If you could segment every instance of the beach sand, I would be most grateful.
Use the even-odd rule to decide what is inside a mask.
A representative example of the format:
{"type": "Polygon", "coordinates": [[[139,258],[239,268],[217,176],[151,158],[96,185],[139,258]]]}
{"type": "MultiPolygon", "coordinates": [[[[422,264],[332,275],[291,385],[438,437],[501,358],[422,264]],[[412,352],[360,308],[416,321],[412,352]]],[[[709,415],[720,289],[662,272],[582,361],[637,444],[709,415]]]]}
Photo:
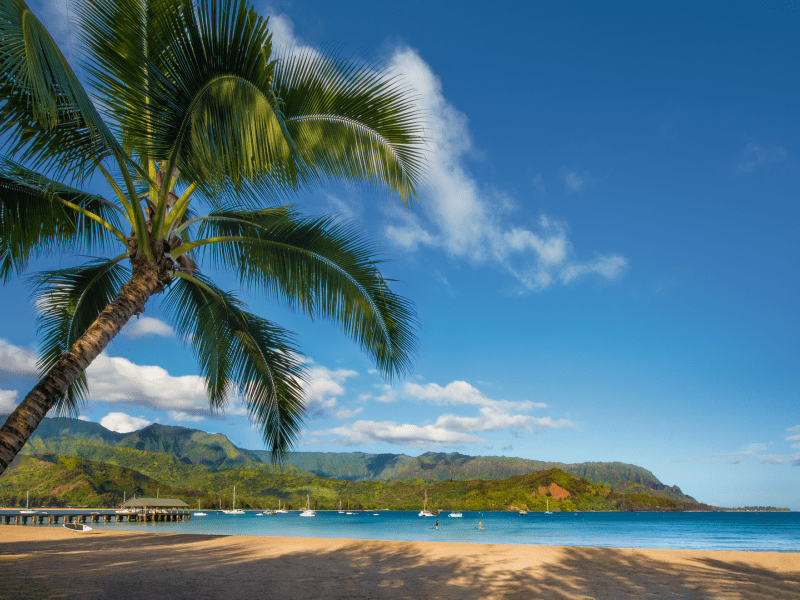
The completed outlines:
{"type": "Polygon", "coordinates": [[[641,599],[764,600],[800,598],[800,553],[652,550],[414,542],[139,533],[104,531],[74,533],[63,528],[2,525],[0,529],[0,600],[67,598],[86,600],[101,599],[351,599],[520,599],[589,600],[631,598],[641,599]]]}

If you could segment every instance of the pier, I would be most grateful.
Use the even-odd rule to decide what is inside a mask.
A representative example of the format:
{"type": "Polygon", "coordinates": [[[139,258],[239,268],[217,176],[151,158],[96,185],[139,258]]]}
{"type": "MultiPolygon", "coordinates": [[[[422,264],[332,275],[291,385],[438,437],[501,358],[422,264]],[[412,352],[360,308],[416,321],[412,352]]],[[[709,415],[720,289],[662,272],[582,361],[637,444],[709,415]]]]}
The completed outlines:
{"type": "Polygon", "coordinates": [[[192,519],[189,510],[161,509],[147,509],[133,513],[100,513],[96,512],[84,513],[48,513],[44,512],[33,514],[0,514],[0,523],[4,524],[25,525],[29,524],[48,525],[63,523],[85,523],[141,522],[186,521],[192,519]]]}

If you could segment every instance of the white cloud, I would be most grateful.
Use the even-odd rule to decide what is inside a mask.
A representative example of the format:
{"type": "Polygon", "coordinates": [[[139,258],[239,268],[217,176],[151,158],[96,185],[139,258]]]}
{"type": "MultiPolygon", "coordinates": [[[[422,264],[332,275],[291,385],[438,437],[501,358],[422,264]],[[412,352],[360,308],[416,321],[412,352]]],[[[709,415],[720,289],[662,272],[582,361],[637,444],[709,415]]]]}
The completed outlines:
{"type": "Polygon", "coordinates": [[[350,446],[373,443],[385,443],[417,448],[428,448],[432,446],[447,446],[455,444],[480,444],[487,443],[483,439],[430,425],[420,427],[416,425],[404,424],[399,425],[395,422],[389,421],[380,422],[370,421],[358,421],[352,424],[327,430],[314,432],[319,435],[332,435],[340,438],[326,442],[339,445],[350,446]]]}
{"type": "Polygon", "coordinates": [[[571,421],[564,419],[553,421],[550,417],[540,418],[519,414],[513,415],[499,409],[490,407],[484,407],[479,410],[480,417],[462,417],[450,414],[440,416],[434,426],[453,431],[466,432],[496,431],[503,429],[526,431],[559,428],[572,425],[571,421]]]}
{"type": "Polygon", "coordinates": [[[0,390],[0,414],[10,414],[15,410],[18,404],[17,398],[19,393],[15,390],[0,390]]]}
{"type": "Polygon", "coordinates": [[[165,369],[159,366],[149,366],[137,365],[122,357],[109,357],[104,353],[97,357],[87,370],[90,400],[131,404],[165,410],[177,411],[198,416],[211,416],[203,378],[195,375],[173,376],[165,369]]]}
{"type": "Polygon", "coordinates": [[[475,387],[464,381],[454,381],[443,387],[435,383],[429,383],[424,385],[413,383],[406,383],[404,390],[405,395],[418,400],[424,400],[443,405],[475,405],[498,408],[504,410],[516,409],[521,410],[529,410],[533,408],[547,408],[545,403],[534,403],[529,401],[513,402],[503,400],[499,401],[487,398],[475,387]]]}
{"type": "Polygon", "coordinates": [[[21,347],[16,346],[0,338],[0,380],[7,378],[9,376],[30,380],[39,378],[39,373],[36,366],[37,360],[37,356],[33,353],[21,347]]]}
{"type": "Polygon", "coordinates": [[[562,168],[561,172],[564,182],[565,191],[569,193],[581,192],[588,188],[594,181],[590,173],[587,171],[580,173],[562,168]]]}
{"type": "MultiPolygon", "coordinates": [[[[576,259],[564,225],[543,228],[542,219],[528,227],[521,226],[517,219],[511,224],[508,215],[516,209],[516,203],[504,192],[479,183],[466,165],[466,160],[479,154],[473,146],[467,117],[445,99],[440,80],[417,52],[407,47],[399,47],[393,54],[388,64],[390,77],[400,75],[415,91],[415,102],[423,118],[428,146],[425,189],[421,190],[422,206],[414,213],[394,205],[386,208],[391,222],[383,230],[389,242],[408,251],[414,251],[423,246],[439,248],[452,256],[478,263],[493,261],[504,267],[526,290],[539,291],[557,283],[568,283],[580,276],[592,274],[614,280],[621,276],[625,269],[601,268],[607,262],[628,264],[619,254],[606,255],[587,263],[576,259]],[[532,243],[516,249],[508,245],[525,232],[532,243]],[[554,244],[564,247],[563,257],[557,262],[552,261],[549,254],[554,244]]],[[[283,14],[269,18],[275,48],[291,49],[292,53],[316,51],[296,39],[292,20],[283,14]]],[[[582,188],[590,182],[589,173],[575,173],[573,185],[582,188]]],[[[543,178],[537,174],[533,185],[544,194],[543,178]]]]}
{"type": "Polygon", "coordinates": [[[342,420],[348,419],[358,415],[364,410],[364,407],[359,407],[353,410],[343,408],[338,410],[333,413],[333,417],[337,419],[342,420]]]}
{"type": "Polygon", "coordinates": [[[758,457],[759,461],[766,464],[790,464],[795,463],[800,460],[800,454],[791,456],[783,455],[763,455],[758,457]]]}
{"type": "MultiPolygon", "coordinates": [[[[171,422],[198,422],[203,420],[207,417],[197,414],[192,414],[182,411],[169,411],[168,415],[171,422]]],[[[230,413],[230,411],[226,411],[226,412],[230,413]]]]}
{"type": "Polygon", "coordinates": [[[748,174],[768,165],[780,163],[786,160],[788,153],[785,148],[777,146],[765,147],[751,143],[748,143],[739,158],[736,168],[737,174],[748,174]]]}
{"type": "Polygon", "coordinates": [[[333,415],[338,408],[338,397],[345,393],[345,389],[343,385],[347,379],[358,375],[356,371],[344,369],[332,370],[322,366],[314,366],[307,369],[305,381],[303,387],[306,397],[308,415],[322,417],[333,415]]]}
{"type": "Polygon", "coordinates": [[[785,431],[790,432],[800,432],[800,425],[798,425],[796,426],[790,427],[785,431]]]}
{"type": "Polygon", "coordinates": [[[794,435],[788,436],[784,439],[792,444],[792,447],[800,447],[800,434],[796,434],[794,435]]]}
{"type": "Polygon", "coordinates": [[[88,416],[80,415],[77,418],[77,419],[82,421],[91,422],[91,421],[88,416]]]}
{"type": "Polygon", "coordinates": [[[129,433],[144,428],[153,422],[143,418],[133,417],[121,412],[113,412],[108,414],[100,420],[100,424],[107,429],[120,433],[129,433]]]}
{"type": "MultiPolygon", "coordinates": [[[[402,74],[419,95],[418,106],[426,121],[426,136],[430,141],[426,196],[430,197],[419,212],[425,215],[429,223],[425,225],[419,216],[400,209],[393,210],[394,223],[387,226],[385,233],[390,241],[407,250],[414,250],[423,245],[441,248],[451,255],[477,263],[493,261],[502,265],[528,290],[542,290],[558,282],[567,283],[580,276],[594,274],[613,280],[621,276],[628,261],[618,254],[604,255],[588,263],[575,259],[572,245],[566,236],[567,226],[543,215],[537,222],[524,227],[508,216],[515,208],[504,193],[481,186],[466,166],[466,159],[475,154],[465,115],[453,107],[444,97],[440,80],[414,50],[401,48],[395,51],[390,63],[392,72],[402,74]]],[[[591,181],[589,174],[570,173],[566,179],[574,190],[584,189],[591,181]]],[[[533,183],[543,191],[543,180],[538,176],[533,183]]]]}
{"type": "Polygon", "coordinates": [[[131,338],[139,338],[151,336],[172,337],[174,334],[172,327],[160,320],[150,317],[140,317],[130,321],[125,325],[121,331],[122,334],[131,338]]]}

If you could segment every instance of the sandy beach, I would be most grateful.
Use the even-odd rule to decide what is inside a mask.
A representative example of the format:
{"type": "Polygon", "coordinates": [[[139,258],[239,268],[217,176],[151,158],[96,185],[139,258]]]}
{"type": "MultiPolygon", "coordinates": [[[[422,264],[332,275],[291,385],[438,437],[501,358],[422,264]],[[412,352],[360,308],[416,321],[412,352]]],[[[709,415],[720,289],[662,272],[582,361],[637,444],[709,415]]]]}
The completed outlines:
{"type": "Polygon", "coordinates": [[[390,598],[503,599],[543,598],[559,600],[642,599],[800,599],[800,553],[652,550],[381,541],[137,533],[102,531],[77,534],[60,527],[0,526],[0,597],[4,600],[70,598],[87,600],[150,598],[173,599],[246,599],[261,598],[300,599],[390,598]]]}

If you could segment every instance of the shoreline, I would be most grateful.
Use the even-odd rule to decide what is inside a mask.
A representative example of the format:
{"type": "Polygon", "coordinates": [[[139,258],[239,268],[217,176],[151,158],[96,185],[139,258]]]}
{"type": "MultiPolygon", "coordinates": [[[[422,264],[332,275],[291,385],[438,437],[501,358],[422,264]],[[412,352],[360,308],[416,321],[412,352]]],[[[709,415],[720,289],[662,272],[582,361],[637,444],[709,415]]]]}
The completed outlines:
{"type": "Polygon", "coordinates": [[[0,526],[0,598],[46,597],[99,599],[110,597],[143,598],[223,598],[281,597],[297,599],[392,598],[451,598],[460,600],[541,597],[575,600],[649,597],[750,599],[800,597],[800,553],[733,551],[671,550],[430,542],[371,541],[328,538],[305,538],[136,532],[97,530],[80,535],[60,527],[0,526]]]}

